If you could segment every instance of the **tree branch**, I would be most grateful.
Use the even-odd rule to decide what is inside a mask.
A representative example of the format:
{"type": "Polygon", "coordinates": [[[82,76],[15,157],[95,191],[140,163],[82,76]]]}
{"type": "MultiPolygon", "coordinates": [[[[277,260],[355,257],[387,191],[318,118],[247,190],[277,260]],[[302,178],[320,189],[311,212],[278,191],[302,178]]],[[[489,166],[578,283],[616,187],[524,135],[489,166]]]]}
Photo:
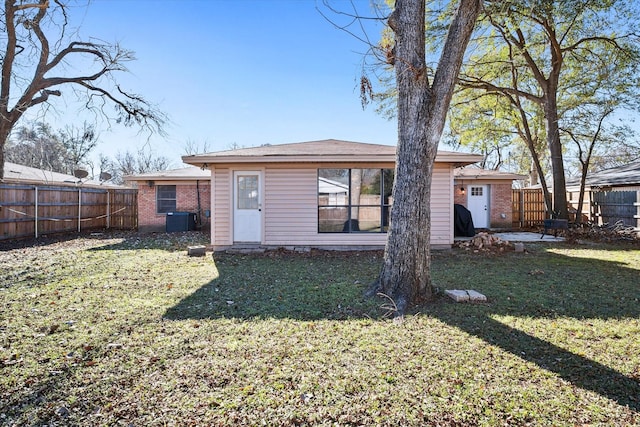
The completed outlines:
{"type": "Polygon", "coordinates": [[[457,10],[451,23],[438,65],[434,75],[433,82],[431,87],[435,89],[434,96],[434,100],[436,109],[448,108],[458,76],[467,46],[469,40],[479,13],[482,7],[482,2],[479,0],[461,0],[457,10]],[[449,72],[454,69],[456,72],[449,72]]]}
{"type": "Polygon", "coordinates": [[[526,48],[525,39],[521,29],[516,27],[516,36],[506,31],[506,24],[502,25],[496,22],[491,14],[489,14],[488,19],[491,24],[501,35],[507,44],[512,44],[517,47],[524,57],[528,67],[530,68],[536,80],[542,85],[546,82],[546,78],[535,62],[526,48]]]}
{"type": "Polygon", "coordinates": [[[517,96],[522,97],[538,104],[542,104],[544,100],[542,96],[538,96],[515,88],[498,86],[490,82],[467,76],[459,77],[459,84],[463,87],[470,89],[481,89],[489,92],[517,96]]]}
{"type": "Polygon", "coordinates": [[[42,90],[39,96],[32,98],[30,102],[23,108],[23,111],[31,107],[42,103],[48,101],[49,96],[53,95],[54,96],[61,96],[61,92],[58,90],[42,90]]]}

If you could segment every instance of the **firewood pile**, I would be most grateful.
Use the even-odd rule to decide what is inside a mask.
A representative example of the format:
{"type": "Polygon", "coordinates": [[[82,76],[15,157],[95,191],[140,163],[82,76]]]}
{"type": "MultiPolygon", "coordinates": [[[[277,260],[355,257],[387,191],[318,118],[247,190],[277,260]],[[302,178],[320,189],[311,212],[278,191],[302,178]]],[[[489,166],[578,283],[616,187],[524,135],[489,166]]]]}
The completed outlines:
{"type": "Polygon", "coordinates": [[[511,246],[509,242],[495,235],[484,232],[482,232],[475,235],[471,240],[458,242],[458,246],[468,250],[481,251],[479,250],[488,251],[504,251],[507,247],[511,246]]]}

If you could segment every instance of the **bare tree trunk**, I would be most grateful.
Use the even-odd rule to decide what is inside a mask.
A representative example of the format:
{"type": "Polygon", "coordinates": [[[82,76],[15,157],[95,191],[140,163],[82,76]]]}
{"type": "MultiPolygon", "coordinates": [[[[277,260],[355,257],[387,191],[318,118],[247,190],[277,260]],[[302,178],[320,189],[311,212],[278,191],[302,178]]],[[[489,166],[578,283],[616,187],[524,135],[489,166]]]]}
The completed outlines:
{"type": "Polygon", "coordinates": [[[578,205],[576,211],[574,222],[578,225],[582,223],[582,215],[585,191],[586,185],[586,181],[588,169],[588,165],[584,164],[582,167],[579,192],[578,205]]]}
{"type": "Polygon", "coordinates": [[[429,299],[433,293],[430,271],[430,241],[431,209],[430,204],[433,167],[438,145],[446,119],[446,115],[465,51],[481,6],[480,0],[462,0],[453,18],[432,85],[430,85],[425,60],[425,0],[398,0],[388,24],[395,33],[396,44],[391,61],[395,66],[398,91],[398,139],[391,219],[381,273],[371,291],[381,292],[395,301],[398,315],[402,315],[409,305],[429,299]]]}
{"type": "Polygon", "coordinates": [[[4,120],[0,120],[0,182],[4,181],[4,172],[5,146],[11,132],[12,124],[4,120]]]}
{"type": "Polygon", "coordinates": [[[4,147],[0,149],[0,182],[4,181],[4,147]]]}
{"type": "Polygon", "coordinates": [[[557,109],[557,104],[556,97],[557,89],[548,91],[544,105],[545,115],[547,123],[547,139],[551,158],[550,159],[552,168],[553,184],[553,216],[557,218],[568,219],[568,212],[566,190],[566,184],[562,148],[562,144],[560,138],[557,109]]]}

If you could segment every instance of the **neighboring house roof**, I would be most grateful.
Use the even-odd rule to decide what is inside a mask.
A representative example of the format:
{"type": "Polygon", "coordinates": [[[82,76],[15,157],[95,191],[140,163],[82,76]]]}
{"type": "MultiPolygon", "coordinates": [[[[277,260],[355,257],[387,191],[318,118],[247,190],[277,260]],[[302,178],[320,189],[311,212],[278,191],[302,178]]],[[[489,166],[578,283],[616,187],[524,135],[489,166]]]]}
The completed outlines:
{"type": "Polygon", "coordinates": [[[488,170],[480,168],[474,165],[464,167],[455,169],[454,172],[454,178],[462,180],[517,180],[526,179],[527,175],[524,175],[507,172],[492,170],[488,170]]]}
{"type": "Polygon", "coordinates": [[[337,194],[348,193],[348,185],[340,183],[339,182],[322,177],[318,177],[318,192],[321,194],[337,194]]]}
{"type": "Polygon", "coordinates": [[[101,187],[107,186],[120,188],[122,186],[89,179],[80,179],[72,175],[64,174],[35,168],[21,165],[9,162],[4,162],[4,182],[30,184],[49,184],[82,186],[101,187]]]}
{"type": "Polygon", "coordinates": [[[189,166],[190,167],[169,170],[157,171],[134,175],[127,175],[122,178],[126,181],[188,181],[206,179],[211,179],[211,171],[207,169],[202,169],[197,167],[189,166]]]}
{"type": "MultiPolygon", "coordinates": [[[[351,162],[355,161],[362,162],[395,162],[396,154],[396,147],[391,145],[370,144],[366,143],[330,139],[325,140],[272,145],[266,145],[258,147],[222,151],[181,157],[184,163],[205,167],[212,164],[229,163],[284,162],[302,163],[307,162],[351,162]]],[[[439,151],[435,162],[449,162],[463,165],[477,162],[482,160],[482,156],[473,154],[443,151],[439,151]]]]}
{"type": "MultiPolygon", "coordinates": [[[[588,173],[586,181],[586,186],[591,187],[603,187],[626,186],[631,186],[640,185],[640,161],[636,161],[628,164],[599,171],[600,172],[588,173]]],[[[580,185],[580,178],[567,180],[567,186],[576,187],[580,185]]]]}

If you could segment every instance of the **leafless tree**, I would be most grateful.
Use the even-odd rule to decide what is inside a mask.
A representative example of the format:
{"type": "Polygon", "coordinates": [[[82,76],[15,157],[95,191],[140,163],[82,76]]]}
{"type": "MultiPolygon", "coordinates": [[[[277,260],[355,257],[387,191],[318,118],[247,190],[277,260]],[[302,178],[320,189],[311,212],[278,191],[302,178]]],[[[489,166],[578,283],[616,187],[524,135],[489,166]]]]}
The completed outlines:
{"type": "Polygon", "coordinates": [[[87,167],[88,162],[88,155],[97,147],[99,140],[99,136],[94,126],[84,121],[82,127],[74,125],[67,125],[64,129],[59,132],[59,138],[66,150],[67,156],[67,162],[69,166],[70,172],[74,169],[87,167]]]}
{"type": "Polygon", "coordinates": [[[29,123],[17,128],[8,142],[6,148],[6,161],[30,167],[62,173],[69,173],[67,166],[67,152],[58,135],[48,124],[39,122],[37,123],[29,123]]]}
{"type": "Polygon", "coordinates": [[[121,184],[124,182],[123,177],[126,175],[132,175],[150,172],[166,170],[172,167],[172,161],[164,156],[159,155],[147,147],[140,149],[136,152],[127,151],[123,153],[119,151],[115,157],[115,161],[109,159],[101,156],[100,161],[100,168],[101,172],[108,172],[112,177],[111,181],[117,184],[121,184]]]}
{"type": "Polygon", "coordinates": [[[194,155],[199,154],[206,153],[210,151],[209,141],[206,140],[200,143],[192,139],[188,139],[184,144],[184,155],[194,155]]]}
{"type": "Polygon", "coordinates": [[[135,59],[133,53],[116,44],[110,44],[96,41],[76,40],[68,34],[70,10],[64,0],[4,0],[0,18],[0,53],[2,62],[0,88],[0,181],[4,176],[4,150],[6,142],[14,127],[27,111],[37,106],[47,106],[52,98],[62,96],[64,87],[72,88],[74,94],[84,101],[85,107],[104,115],[107,119],[128,125],[138,125],[149,130],[161,132],[165,119],[164,115],[139,95],[125,90],[115,80],[115,73],[127,71],[126,64],[135,59]],[[92,65],[79,75],[73,75],[67,64],[80,62],[92,65]]]}

